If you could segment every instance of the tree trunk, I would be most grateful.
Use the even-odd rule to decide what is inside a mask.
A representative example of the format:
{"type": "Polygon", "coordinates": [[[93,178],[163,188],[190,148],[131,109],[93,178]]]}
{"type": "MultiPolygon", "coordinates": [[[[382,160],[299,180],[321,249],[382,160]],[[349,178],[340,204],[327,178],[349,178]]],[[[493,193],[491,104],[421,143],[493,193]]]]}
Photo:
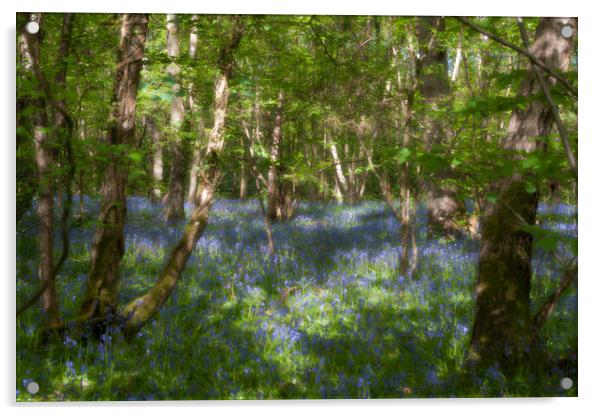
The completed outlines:
{"type": "Polygon", "coordinates": [[[278,104],[275,117],[270,156],[270,164],[268,174],[268,205],[267,209],[268,217],[270,221],[280,220],[282,217],[282,213],[280,210],[279,197],[279,167],[280,149],[282,137],[282,118],[283,96],[283,91],[281,90],[278,95],[278,104]]]}
{"type": "MultiPolygon", "coordinates": [[[[54,279],[53,240],[53,218],[54,214],[52,166],[54,161],[51,149],[51,137],[48,132],[49,126],[44,97],[39,97],[31,100],[31,104],[34,109],[31,116],[35,149],[35,156],[38,174],[38,198],[37,213],[39,218],[38,265],[38,272],[42,286],[45,287],[41,295],[41,305],[45,328],[50,330],[62,327],[54,279]]],[[[30,34],[24,29],[22,33],[24,40],[24,52],[26,60],[26,68],[30,73],[33,81],[38,83],[40,88],[43,89],[43,82],[39,59],[43,32],[41,31],[36,34],[30,34]]],[[[42,27],[42,14],[35,14],[30,17],[42,27]]]]}
{"type": "MultiPolygon", "coordinates": [[[[93,318],[106,319],[115,310],[119,275],[119,265],[124,252],[124,229],[126,213],[126,197],[127,171],[123,153],[115,151],[110,157],[106,167],[101,192],[101,207],[99,219],[100,224],[96,230],[91,253],[91,267],[84,300],[80,312],[79,319],[83,322],[93,318]]],[[[121,37],[117,57],[117,67],[115,76],[113,96],[113,105],[109,123],[109,129],[106,135],[106,143],[111,147],[121,146],[133,143],[135,132],[136,97],[139,84],[148,26],[148,16],[144,14],[126,14],[122,16],[121,37]]]]}
{"type": "Polygon", "coordinates": [[[163,169],[163,152],[162,148],[163,144],[163,137],[161,131],[157,126],[154,119],[151,116],[147,115],[143,118],[151,141],[151,167],[152,181],[151,200],[155,202],[160,202],[162,193],[163,169]]]}
{"type": "MultiPolygon", "coordinates": [[[[73,119],[66,111],[66,78],[68,66],[68,57],[70,53],[74,13],[64,13],[59,46],[57,61],[59,69],[56,76],[56,88],[59,92],[60,97],[56,103],[56,109],[54,115],[54,132],[61,138],[57,140],[61,145],[62,155],[65,163],[64,172],[61,178],[63,187],[65,194],[65,199],[62,206],[61,223],[61,229],[62,251],[53,271],[54,277],[59,273],[61,268],[69,255],[70,245],[69,233],[70,229],[69,223],[71,215],[73,193],[73,183],[76,171],[75,161],[73,157],[72,145],[73,133],[75,128],[73,119]]],[[[62,195],[60,195],[58,200],[62,200],[62,195]]]]}
{"type": "Polygon", "coordinates": [[[185,227],[183,236],[173,250],[155,285],[145,294],[130,302],[124,309],[125,327],[126,331],[134,331],[151,319],[169,297],[186,265],[187,261],[206,227],[215,190],[221,178],[221,172],[219,166],[219,161],[225,142],[225,124],[229,94],[228,82],[231,77],[234,66],[234,54],[243,35],[243,26],[238,16],[230,17],[233,25],[229,39],[221,49],[218,62],[221,72],[215,87],[214,98],[214,125],[210,135],[205,155],[206,167],[201,173],[199,186],[195,196],[195,205],[188,223],[185,227]]]}
{"type": "MultiPolygon", "coordinates": [[[[190,203],[194,203],[196,191],[198,187],[198,181],[200,170],[202,156],[201,151],[201,142],[197,142],[193,144],[193,152],[190,170],[190,176],[188,194],[188,200],[190,203]]],[[[202,118],[198,121],[202,126],[203,122],[202,118]]],[[[199,132],[199,136],[205,132],[199,132]]]]}
{"type": "MultiPolygon", "coordinates": [[[[399,265],[399,272],[400,276],[410,276],[417,278],[416,270],[418,261],[418,253],[415,236],[415,203],[412,207],[412,195],[410,179],[411,167],[409,161],[405,161],[402,165],[401,169],[399,201],[400,205],[400,212],[398,216],[398,220],[400,224],[401,242],[401,249],[399,265]]],[[[410,149],[413,141],[414,104],[416,92],[419,86],[420,67],[416,59],[416,55],[411,44],[410,44],[410,58],[414,69],[413,76],[407,91],[407,95],[405,103],[401,98],[399,102],[399,110],[402,114],[403,124],[402,148],[410,149]]],[[[397,87],[401,90],[403,87],[401,78],[399,49],[393,47],[392,52],[396,68],[397,87]]],[[[387,202],[392,208],[392,201],[387,202]]]]}
{"type": "MultiPolygon", "coordinates": [[[[419,84],[418,88],[426,106],[433,111],[438,111],[448,105],[447,100],[450,95],[447,66],[447,55],[445,46],[441,44],[440,36],[445,29],[443,17],[420,17],[417,24],[418,39],[421,49],[422,56],[420,66],[419,84]]],[[[425,180],[424,185],[426,196],[429,234],[436,237],[454,238],[462,234],[463,230],[459,222],[465,218],[466,211],[463,203],[457,199],[456,191],[450,186],[442,186],[442,182],[450,177],[450,172],[446,167],[433,173],[433,178],[425,180]]],[[[437,116],[425,115],[423,122],[425,127],[424,136],[424,145],[428,151],[445,141],[445,131],[443,123],[437,116]]]]}
{"type": "Polygon", "coordinates": [[[335,165],[334,167],[335,171],[335,197],[338,203],[342,203],[344,199],[347,199],[348,193],[348,186],[346,177],[345,177],[341,161],[339,157],[336,145],[334,141],[329,137],[325,137],[330,152],[335,165]]]}
{"type": "Polygon", "coordinates": [[[181,129],[185,114],[184,103],[181,92],[180,75],[180,68],[176,61],[180,54],[177,16],[173,14],[167,14],[167,54],[171,61],[166,70],[172,84],[172,90],[173,98],[172,102],[170,124],[171,128],[170,141],[171,158],[169,188],[166,198],[165,217],[167,221],[181,219],[185,217],[184,208],[186,172],[184,142],[181,136],[181,129]]]}
{"type": "MultiPolygon", "coordinates": [[[[495,187],[498,193],[498,201],[487,206],[484,213],[478,270],[476,314],[466,366],[471,369],[484,370],[495,365],[508,374],[512,374],[514,368],[527,357],[531,329],[530,296],[532,245],[532,236],[521,228],[523,224],[535,224],[538,200],[537,192],[529,193],[525,188],[525,176],[517,173],[500,180],[495,187]]],[[[520,159],[518,152],[531,152],[544,144],[534,138],[550,134],[553,123],[552,111],[545,102],[533,101],[524,109],[515,109],[512,114],[507,133],[502,142],[503,149],[517,151],[516,159],[520,159]]],[[[552,69],[566,71],[570,63],[572,40],[561,36],[561,28],[568,24],[576,29],[576,20],[571,18],[541,18],[530,52],[552,69]]],[[[521,83],[520,96],[529,97],[541,92],[533,72],[521,83]]],[[[555,84],[555,79],[542,73],[549,84],[555,84]]]]}
{"type": "MultiPolygon", "coordinates": [[[[33,199],[37,190],[37,178],[34,142],[31,138],[33,134],[25,133],[32,130],[31,118],[27,113],[26,109],[32,106],[31,99],[28,95],[25,80],[29,77],[33,77],[31,65],[28,60],[27,47],[24,33],[19,36],[19,52],[17,57],[16,114],[16,218],[17,225],[24,214],[31,209],[33,199]]],[[[17,27],[22,28],[30,18],[30,15],[25,13],[17,13],[17,27]]]]}
{"type": "Polygon", "coordinates": [[[456,49],[456,54],[453,67],[451,78],[451,82],[456,82],[457,79],[459,74],[461,61],[462,61],[462,47],[461,38],[458,42],[456,49]]]}
{"type": "MultiPolygon", "coordinates": [[[[198,183],[198,178],[201,161],[201,149],[205,136],[205,127],[203,117],[196,108],[196,103],[194,97],[194,85],[192,81],[188,87],[188,104],[191,115],[196,114],[199,120],[197,129],[198,133],[197,139],[192,143],[193,153],[190,168],[190,173],[188,193],[188,199],[189,203],[193,204],[198,183]]],[[[196,25],[198,20],[198,15],[193,15],[191,18],[192,26],[190,30],[189,45],[189,56],[191,60],[195,60],[198,43],[198,29],[196,25]]]]}
{"type": "MultiPolygon", "coordinates": [[[[239,198],[242,200],[246,199],[247,195],[247,182],[248,182],[246,162],[243,160],[240,164],[239,190],[239,198]]],[[[246,148],[247,144],[246,144],[243,136],[242,135],[240,143],[242,148],[246,148]]],[[[246,138],[250,141],[249,137],[246,138]]]]}

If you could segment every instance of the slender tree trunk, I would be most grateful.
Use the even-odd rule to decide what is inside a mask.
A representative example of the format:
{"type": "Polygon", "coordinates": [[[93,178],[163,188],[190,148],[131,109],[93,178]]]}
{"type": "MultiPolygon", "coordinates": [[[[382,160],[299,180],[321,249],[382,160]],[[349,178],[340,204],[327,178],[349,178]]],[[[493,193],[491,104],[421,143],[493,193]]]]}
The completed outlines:
{"type": "MultiPolygon", "coordinates": [[[[399,268],[399,272],[401,276],[411,275],[415,278],[418,276],[414,274],[417,262],[417,250],[410,251],[410,246],[411,242],[415,243],[413,231],[415,219],[412,206],[412,194],[410,186],[410,163],[407,161],[402,164],[400,183],[400,205],[401,219],[400,223],[401,229],[401,254],[399,268]]],[[[405,107],[403,140],[402,142],[403,148],[409,148],[412,140],[411,137],[413,110],[414,90],[412,89],[409,94],[405,107]]]]}
{"type": "MultiPolygon", "coordinates": [[[[54,213],[52,167],[54,162],[51,147],[51,137],[48,132],[49,128],[48,117],[46,111],[46,104],[43,97],[32,99],[31,104],[34,109],[31,116],[35,149],[35,156],[38,174],[38,199],[37,212],[39,219],[38,251],[39,255],[38,264],[38,272],[43,289],[41,296],[41,305],[45,328],[50,330],[62,327],[54,279],[53,240],[53,219],[54,213]]],[[[43,31],[32,35],[23,29],[22,35],[24,39],[24,52],[26,60],[26,68],[30,73],[33,82],[37,82],[42,90],[42,85],[40,62],[40,53],[43,31]]],[[[42,25],[42,14],[33,14],[30,18],[42,25]]]]}
{"type": "MultiPolygon", "coordinates": [[[[418,253],[415,236],[415,203],[412,207],[412,195],[410,179],[411,166],[408,160],[402,164],[401,171],[401,175],[399,183],[400,187],[400,212],[398,216],[398,220],[400,224],[401,242],[401,249],[399,265],[399,275],[404,276],[410,275],[414,278],[419,277],[415,272],[418,261],[418,253]]],[[[400,99],[398,109],[402,114],[403,126],[402,147],[406,149],[410,149],[413,143],[412,135],[413,131],[414,113],[414,104],[416,92],[419,86],[420,67],[416,59],[416,55],[410,43],[410,53],[411,65],[414,69],[413,76],[407,89],[407,96],[405,102],[400,99]]],[[[402,90],[402,83],[401,78],[399,49],[393,48],[392,52],[395,65],[397,68],[397,85],[400,91],[402,90]]],[[[391,207],[393,202],[388,202],[391,207]]]]}
{"type": "Polygon", "coordinates": [[[456,82],[457,79],[459,74],[461,62],[462,62],[462,47],[461,38],[458,42],[456,49],[456,53],[451,78],[451,82],[456,82]]]}
{"type": "MultiPolygon", "coordinates": [[[[432,111],[440,111],[448,105],[447,100],[451,94],[448,80],[446,48],[441,44],[440,35],[445,30],[443,17],[422,17],[418,20],[417,29],[419,43],[421,47],[421,66],[419,80],[419,91],[427,107],[432,111]]],[[[452,187],[442,185],[442,182],[450,177],[450,171],[445,168],[434,174],[432,179],[425,180],[424,185],[426,196],[429,232],[432,236],[454,238],[463,234],[463,227],[459,224],[465,217],[466,212],[463,202],[457,200],[456,192],[452,187]]],[[[428,151],[445,141],[445,130],[442,119],[436,116],[426,115],[423,120],[425,128],[424,135],[424,145],[428,151]]]]}
{"type": "Polygon", "coordinates": [[[184,141],[181,135],[181,130],[185,114],[184,102],[181,92],[182,88],[180,82],[180,67],[176,62],[180,55],[177,15],[172,14],[167,14],[167,53],[172,62],[167,66],[167,73],[172,83],[172,88],[173,98],[172,102],[170,123],[172,135],[170,133],[170,148],[171,156],[169,189],[166,197],[165,216],[167,221],[181,219],[185,217],[184,209],[186,172],[184,141]]]}
{"type": "Polygon", "coordinates": [[[325,138],[330,152],[335,165],[334,167],[335,173],[335,197],[338,203],[342,203],[344,199],[348,199],[348,185],[346,177],[345,177],[341,161],[339,157],[336,145],[334,141],[329,137],[325,134],[325,138]]]}
{"type": "MultiPolygon", "coordinates": [[[[240,171],[239,194],[239,198],[242,200],[246,199],[247,195],[247,183],[248,179],[247,174],[247,170],[245,161],[241,161],[240,166],[240,171]]],[[[241,135],[241,140],[240,142],[242,147],[245,149],[246,145],[243,138],[241,135]]],[[[249,141],[250,139],[248,136],[247,138],[249,141]]],[[[257,190],[259,191],[259,187],[257,190]]]]}
{"type": "Polygon", "coordinates": [[[347,197],[350,203],[354,204],[358,202],[357,193],[358,191],[356,178],[355,173],[355,163],[352,159],[353,157],[349,148],[349,144],[347,141],[344,145],[344,154],[347,161],[348,194],[347,197]]]}
{"type": "MultiPolygon", "coordinates": [[[[115,151],[111,156],[106,167],[101,192],[101,207],[98,227],[95,234],[91,254],[91,266],[85,296],[79,316],[81,322],[96,318],[103,320],[113,313],[116,306],[117,291],[119,280],[119,265],[124,252],[124,230],[126,214],[126,198],[127,168],[124,162],[124,155],[115,151]]],[[[122,16],[121,37],[117,57],[117,66],[114,83],[113,104],[106,141],[109,146],[118,146],[133,143],[135,131],[136,100],[148,27],[148,16],[144,14],[126,14],[122,16]]]]}
{"type": "MultiPolygon", "coordinates": [[[[198,179],[199,177],[202,158],[202,151],[201,146],[202,134],[204,134],[204,127],[202,128],[203,133],[199,127],[199,140],[193,144],[193,152],[190,171],[190,176],[188,194],[188,200],[190,203],[194,203],[196,191],[198,187],[198,179]]],[[[199,117],[199,124],[203,125],[202,117],[199,117]]]]}
{"type": "Polygon", "coordinates": [[[228,83],[234,68],[234,54],[242,37],[244,28],[239,16],[230,16],[233,23],[232,31],[227,41],[221,49],[218,61],[221,73],[216,83],[214,95],[214,124],[209,139],[205,156],[206,166],[201,173],[199,186],[195,198],[195,205],[188,223],[180,240],[173,249],[155,285],[145,294],[131,301],[124,309],[125,327],[126,331],[134,331],[151,319],[169,297],[186,265],[187,261],[206,227],[215,191],[222,175],[219,165],[219,161],[225,142],[225,123],[228,106],[229,90],[228,83]]]}
{"type": "MultiPolygon", "coordinates": [[[[73,194],[73,183],[76,171],[75,161],[73,157],[72,144],[73,134],[75,126],[72,118],[66,111],[66,78],[68,66],[68,57],[70,53],[73,21],[74,15],[66,12],[63,16],[63,23],[61,31],[57,61],[59,69],[56,76],[56,87],[60,96],[56,103],[56,107],[54,115],[54,132],[58,137],[57,142],[60,142],[62,148],[57,153],[63,156],[64,162],[64,172],[61,177],[62,184],[65,194],[65,199],[62,204],[61,225],[61,230],[62,250],[53,270],[53,279],[59,273],[69,254],[70,246],[70,242],[69,233],[73,194]]],[[[59,200],[62,200],[62,191],[59,195],[59,200]]]]}
{"type": "MultiPolygon", "coordinates": [[[[199,119],[197,131],[198,133],[197,139],[192,144],[193,149],[192,162],[191,160],[188,194],[188,199],[189,203],[193,204],[198,183],[198,177],[200,172],[201,158],[202,157],[201,150],[202,145],[205,138],[205,130],[204,119],[197,107],[194,95],[194,84],[191,82],[188,87],[188,104],[191,115],[195,114],[199,119]]],[[[198,19],[198,15],[191,16],[192,26],[190,30],[189,45],[189,56],[191,60],[195,60],[198,44],[198,30],[197,25],[198,19]]]]}
{"type": "Polygon", "coordinates": [[[282,217],[282,213],[280,210],[279,197],[279,168],[282,134],[282,123],[283,91],[281,90],[278,95],[278,104],[276,111],[270,156],[270,165],[268,175],[268,208],[267,206],[268,218],[271,221],[280,220],[282,217]]]}
{"type": "MultiPolygon", "coordinates": [[[[37,190],[37,179],[35,151],[31,151],[35,144],[31,138],[33,134],[26,134],[25,131],[32,131],[31,118],[27,113],[26,109],[32,107],[31,98],[27,95],[26,83],[23,81],[32,76],[31,66],[28,60],[26,43],[24,34],[20,34],[18,39],[19,52],[17,57],[16,114],[16,219],[18,224],[22,217],[31,208],[33,200],[37,190]]],[[[17,27],[22,28],[31,16],[25,13],[17,13],[17,27]]]]}
{"type": "Polygon", "coordinates": [[[157,126],[154,119],[150,115],[145,115],[144,121],[151,143],[151,166],[152,182],[151,199],[155,202],[160,202],[162,193],[163,169],[163,137],[161,131],[157,126]]]}
{"type": "Polygon", "coordinates": [[[257,194],[257,198],[262,216],[268,244],[268,251],[271,256],[275,255],[275,245],[273,240],[272,223],[269,218],[263,198],[268,187],[268,182],[258,169],[256,165],[255,153],[253,147],[257,136],[251,135],[248,125],[243,117],[242,124],[244,134],[241,145],[242,144],[246,154],[250,172],[252,173],[255,179],[255,183],[257,194]]]}
{"type": "MultiPolygon", "coordinates": [[[[523,224],[535,224],[538,199],[538,193],[525,190],[525,176],[518,173],[500,180],[495,187],[498,193],[498,201],[487,206],[484,213],[478,270],[476,315],[473,327],[470,347],[466,362],[468,368],[483,370],[496,365],[509,375],[527,355],[531,329],[530,296],[532,245],[532,236],[522,229],[523,224]]],[[[531,152],[543,145],[541,141],[532,138],[549,135],[553,124],[553,113],[546,103],[534,100],[524,109],[517,109],[513,111],[506,135],[502,142],[503,149],[517,152],[516,159],[520,159],[518,152],[531,152]]],[[[562,26],[569,24],[576,30],[576,20],[572,18],[542,18],[537,29],[534,42],[530,49],[531,53],[545,63],[550,68],[565,72],[569,68],[572,46],[572,38],[566,39],[561,34],[562,26]]],[[[521,84],[520,95],[527,98],[541,92],[533,72],[521,84]]],[[[553,85],[557,80],[542,73],[547,83],[553,85]]]]}

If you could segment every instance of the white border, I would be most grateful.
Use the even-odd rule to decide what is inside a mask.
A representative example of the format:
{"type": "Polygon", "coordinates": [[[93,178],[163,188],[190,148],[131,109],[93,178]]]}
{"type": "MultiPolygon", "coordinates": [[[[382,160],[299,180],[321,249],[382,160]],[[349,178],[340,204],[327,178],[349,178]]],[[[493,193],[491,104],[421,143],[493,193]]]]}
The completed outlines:
{"type": "Polygon", "coordinates": [[[0,306],[4,335],[0,341],[1,368],[0,385],[0,400],[8,413],[42,411],[46,414],[96,413],[106,415],[108,408],[137,408],[150,414],[164,413],[168,407],[189,413],[230,412],[290,414],[339,410],[355,413],[374,411],[381,413],[419,412],[469,415],[473,413],[502,414],[541,411],[550,414],[588,413],[601,406],[598,387],[602,386],[600,364],[601,329],[598,304],[602,296],[601,273],[596,259],[602,256],[600,248],[602,213],[599,165],[602,153],[600,128],[602,92],[600,88],[601,15],[592,2],[574,0],[556,1],[503,0],[495,2],[458,0],[454,1],[396,0],[333,1],[317,0],[221,0],[210,3],[197,0],[141,1],[105,0],[98,2],[19,0],[16,4],[9,0],[2,2],[2,78],[4,95],[0,112],[3,127],[0,195],[5,195],[1,203],[3,227],[0,250],[3,268],[0,306]],[[15,163],[14,137],[15,119],[14,55],[15,51],[15,11],[74,12],[136,12],[305,14],[486,15],[514,16],[567,15],[579,17],[579,80],[581,97],[579,106],[580,154],[579,218],[580,222],[579,363],[579,398],[513,399],[464,399],[341,401],[202,402],[198,401],[140,403],[81,403],[50,405],[14,405],[15,349],[14,319],[15,301],[15,227],[14,223],[15,163]]]}

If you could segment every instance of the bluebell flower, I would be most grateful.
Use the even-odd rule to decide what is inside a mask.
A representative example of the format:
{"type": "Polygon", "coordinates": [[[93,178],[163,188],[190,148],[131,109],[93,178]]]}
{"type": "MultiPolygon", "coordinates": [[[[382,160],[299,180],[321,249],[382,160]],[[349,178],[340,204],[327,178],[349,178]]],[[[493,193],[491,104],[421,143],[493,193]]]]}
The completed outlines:
{"type": "Polygon", "coordinates": [[[77,341],[73,339],[68,336],[66,336],[64,342],[65,345],[69,347],[74,347],[77,345],[77,341]]]}
{"type": "Polygon", "coordinates": [[[67,372],[67,374],[71,376],[75,376],[76,374],[76,370],[75,370],[73,361],[70,360],[66,362],[67,372]]]}

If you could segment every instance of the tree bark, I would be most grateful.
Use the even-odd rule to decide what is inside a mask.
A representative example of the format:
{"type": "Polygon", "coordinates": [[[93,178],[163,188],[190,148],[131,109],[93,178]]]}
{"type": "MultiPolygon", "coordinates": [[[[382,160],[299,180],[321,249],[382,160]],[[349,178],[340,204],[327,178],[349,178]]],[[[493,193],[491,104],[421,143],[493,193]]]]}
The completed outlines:
{"type": "Polygon", "coordinates": [[[172,85],[172,90],[173,98],[172,102],[170,124],[171,128],[170,147],[171,156],[169,189],[166,197],[165,216],[166,220],[178,220],[185,217],[184,209],[186,173],[184,143],[180,133],[184,119],[185,113],[184,103],[181,92],[182,88],[180,82],[180,66],[175,62],[180,53],[177,16],[173,14],[167,14],[167,54],[171,61],[166,70],[172,85]]]}
{"type": "MultiPolygon", "coordinates": [[[[247,173],[247,168],[244,159],[240,164],[239,190],[239,198],[242,200],[246,199],[247,195],[247,184],[248,180],[247,173]]],[[[242,148],[246,148],[246,143],[242,135],[240,143],[242,148]]]]}
{"type": "Polygon", "coordinates": [[[173,249],[166,264],[154,286],[145,294],[131,301],[124,309],[122,315],[125,320],[125,330],[130,332],[136,330],[152,318],[169,297],[186,265],[187,261],[206,227],[215,191],[222,175],[220,170],[219,161],[225,142],[225,123],[228,105],[229,91],[228,83],[234,68],[234,54],[239,44],[243,34],[243,26],[239,16],[230,17],[232,23],[231,34],[220,51],[218,63],[220,68],[220,75],[216,83],[214,95],[214,124],[209,139],[205,156],[206,166],[201,172],[199,185],[195,198],[195,205],[189,221],[185,227],[183,235],[178,243],[173,249]]]}
{"type": "Polygon", "coordinates": [[[151,199],[155,202],[160,202],[162,193],[163,169],[163,137],[161,131],[157,126],[154,119],[151,116],[147,115],[143,118],[151,141],[151,168],[152,182],[151,199]]]}
{"type": "MultiPolygon", "coordinates": [[[[512,374],[517,365],[528,357],[528,348],[532,327],[530,309],[531,263],[532,253],[532,236],[522,229],[523,223],[534,225],[538,202],[538,192],[529,193],[525,188],[524,182],[526,178],[524,174],[516,173],[500,180],[495,187],[498,193],[497,202],[485,207],[478,268],[476,315],[473,327],[470,346],[466,361],[466,368],[483,370],[495,365],[508,374],[512,374]]],[[[537,137],[550,134],[553,123],[553,113],[545,102],[533,101],[524,109],[515,109],[512,114],[507,133],[502,143],[503,149],[517,151],[515,159],[520,159],[519,152],[528,154],[544,144],[537,137]]],[[[534,42],[529,51],[549,67],[563,72],[569,68],[573,38],[567,39],[561,35],[562,26],[569,25],[576,29],[576,18],[542,18],[537,29],[534,42]]],[[[520,95],[525,97],[534,96],[541,91],[533,72],[521,84],[520,95]]],[[[549,84],[555,84],[557,80],[540,71],[549,84]]],[[[539,67],[533,70],[541,71],[539,67]]]]}
{"type": "MultiPolygon", "coordinates": [[[[447,100],[450,95],[450,88],[448,78],[446,48],[441,44],[440,37],[445,29],[443,17],[420,17],[417,26],[418,41],[421,49],[421,56],[419,83],[419,91],[427,107],[434,111],[444,108],[447,100]]],[[[459,222],[465,218],[466,211],[463,203],[457,199],[456,191],[451,187],[440,184],[450,177],[450,172],[446,167],[433,174],[432,178],[424,180],[424,188],[426,192],[426,198],[429,232],[432,236],[439,237],[454,238],[462,234],[463,230],[459,222]]],[[[426,115],[423,120],[425,128],[424,135],[424,146],[429,151],[446,140],[443,122],[436,116],[426,115]]]]}
{"type": "MultiPolygon", "coordinates": [[[[35,156],[38,174],[38,198],[37,213],[39,218],[38,265],[38,272],[42,287],[45,287],[41,293],[41,307],[45,328],[50,330],[62,327],[54,279],[53,238],[53,220],[54,212],[52,168],[54,161],[51,149],[52,139],[49,133],[49,124],[46,109],[46,103],[43,97],[39,97],[31,99],[31,104],[34,109],[31,116],[35,149],[35,156]]],[[[30,73],[32,80],[39,84],[40,89],[44,89],[40,61],[40,52],[43,33],[41,29],[37,34],[31,34],[23,29],[24,49],[26,64],[26,68],[30,73]]],[[[33,14],[30,19],[42,26],[42,14],[33,14]]]]}
{"type": "MultiPolygon", "coordinates": [[[[408,160],[401,165],[401,176],[399,180],[400,189],[399,194],[400,209],[397,218],[400,224],[401,242],[401,248],[399,264],[399,276],[410,276],[417,279],[418,250],[416,243],[415,233],[416,207],[412,203],[412,196],[417,196],[412,194],[410,179],[411,166],[408,160]]],[[[399,110],[402,114],[403,128],[402,147],[408,149],[412,147],[413,141],[412,137],[414,130],[414,106],[416,94],[418,89],[421,70],[412,44],[409,44],[409,53],[413,74],[407,87],[405,103],[400,97],[399,110]]],[[[397,68],[396,72],[397,84],[400,91],[402,90],[402,84],[400,68],[400,56],[398,48],[391,48],[394,61],[397,68]]],[[[393,205],[389,200],[390,209],[393,205]]]]}
{"type": "Polygon", "coordinates": [[[75,126],[73,120],[66,111],[66,102],[65,98],[68,63],[67,59],[70,53],[74,13],[64,13],[57,61],[59,65],[59,70],[56,76],[56,87],[59,91],[60,97],[56,104],[57,108],[54,115],[54,132],[61,138],[57,141],[61,143],[65,166],[62,178],[62,184],[65,194],[65,200],[62,207],[61,224],[62,251],[53,271],[55,278],[69,255],[70,245],[69,231],[70,229],[69,222],[71,214],[73,194],[72,193],[73,182],[76,170],[75,161],[73,157],[72,144],[73,134],[75,126]]]}
{"type": "MultiPolygon", "coordinates": [[[[198,180],[199,176],[202,157],[201,142],[193,143],[193,151],[191,163],[190,174],[189,186],[188,193],[188,200],[190,203],[194,203],[197,187],[198,189],[198,180]]],[[[204,124],[203,123],[202,117],[199,121],[200,124],[204,124]]],[[[200,136],[203,133],[199,133],[200,136]]]]}
{"type": "Polygon", "coordinates": [[[461,38],[458,42],[456,49],[456,54],[453,67],[451,78],[451,82],[456,82],[457,79],[459,74],[461,61],[462,61],[462,47],[461,38]]]}
{"type": "MultiPolygon", "coordinates": [[[[37,190],[37,178],[34,143],[31,139],[32,134],[25,133],[32,130],[31,119],[25,110],[31,106],[30,98],[27,92],[26,85],[23,81],[32,76],[31,68],[27,60],[25,35],[21,33],[18,40],[17,72],[16,77],[17,82],[16,87],[16,192],[16,222],[18,224],[24,214],[31,208],[33,199],[37,190]]],[[[31,16],[25,13],[17,13],[17,27],[22,28],[31,16]]]]}
{"type": "Polygon", "coordinates": [[[282,119],[283,97],[283,91],[281,90],[278,94],[278,104],[276,110],[270,155],[270,164],[268,174],[268,205],[267,209],[268,219],[272,221],[280,220],[282,217],[282,213],[280,209],[279,198],[279,168],[282,134],[282,119]]]}
{"type": "Polygon", "coordinates": [[[335,197],[338,203],[342,203],[344,199],[347,199],[348,191],[348,185],[347,180],[344,174],[341,161],[337,149],[336,144],[330,137],[326,137],[327,144],[333,160],[335,164],[335,197]]]}
{"type": "MultiPolygon", "coordinates": [[[[198,183],[198,179],[200,171],[201,159],[202,156],[201,151],[202,146],[205,139],[205,128],[203,115],[197,110],[194,95],[194,85],[192,81],[188,87],[188,104],[191,115],[196,113],[198,120],[198,134],[197,139],[192,143],[193,151],[190,169],[190,175],[188,193],[188,201],[193,204],[198,183]]],[[[189,57],[195,60],[198,43],[198,29],[196,25],[198,19],[198,15],[192,15],[191,20],[193,25],[190,30],[189,45],[189,57]]]]}
{"type": "MultiPolygon", "coordinates": [[[[79,315],[80,321],[84,322],[92,318],[105,319],[114,312],[119,280],[119,265],[124,252],[124,231],[126,212],[126,199],[127,167],[124,160],[125,154],[116,150],[109,156],[101,191],[101,206],[99,220],[100,224],[96,230],[91,253],[91,266],[84,300],[79,315]]],[[[113,105],[105,141],[109,146],[116,149],[124,145],[133,143],[135,132],[136,99],[148,29],[148,16],[144,14],[126,14],[122,16],[121,35],[117,56],[117,65],[113,89],[113,105]]]]}

